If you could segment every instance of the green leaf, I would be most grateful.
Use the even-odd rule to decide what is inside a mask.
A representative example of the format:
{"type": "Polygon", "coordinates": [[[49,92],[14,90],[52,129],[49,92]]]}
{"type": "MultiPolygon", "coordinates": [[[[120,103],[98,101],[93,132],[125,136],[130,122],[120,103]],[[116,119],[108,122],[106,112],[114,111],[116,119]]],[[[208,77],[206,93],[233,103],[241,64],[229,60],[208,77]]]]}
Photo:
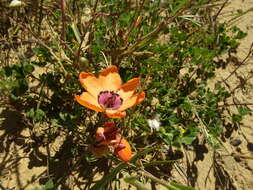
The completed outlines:
{"type": "Polygon", "coordinates": [[[216,82],[215,84],[215,88],[216,90],[220,90],[222,87],[220,82],[216,82]]]}
{"type": "Polygon", "coordinates": [[[252,112],[251,111],[251,110],[245,106],[242,106],[238,108],[238,111],[240,115],[244,116],[252,112]]]}
{"type": "Polygon", "coordinates": [[[147,163],[143,163],[143,166],[147,167],[150,166],[155,166],[171,163],[176,161],[174,160],[158,160],[156,161],[152,161],[147,163]]]}
{"type": "Polygon", "coordinates": [[[41,121],[44,117],[46,115],[44,111],[38,108],[35,112],[34,120],[35,119],[37,121],[41,121]]]}
{"type": "Polygon", "coordinates": [[[243,121],[242,120],[242,116],[238,114],[233,114],[232,116],[232,120],[234,123],[239,122],[243,121]]]}
{"type": "Polygon", "coordinates": [[[13,71],[12,67],[8,66],[6,66],[5,68],[4,66],[4,71],[6,76],[8,77],[12,75],[13,71]]]}
{"type": "Polygon", "coordinates": [[[192,144],[192,143],[196,138],[197,137],[186,136],[184,137],[182,137],[181,142],[188,145],[192,144]]]}
{"type": "Polygon", "coordinates": [[[63,113],[59,113],[59,117],[64,121],[66,120],[66,115],[63,113]]]}
{"type": "Polygon", "coordinates": [[[178,189],[179,190],[197,190],[195,188],[191,187],[176,183],[173,182],[169,184],[171,185],[178,189]]]}
{"type": "Polygon", "coordinates": [[[54,184],[52,179],[49,179],[44,186],[45,190],[52,190],[54,188],[54,184]]]}
{"type": "Polygon", "coordinates": [[[33,118],[35,114],[34,109],[35,108],[31,108],[26,114],[27,117],[32,118],[33,118]]]}
{"type": "Polygon", "coordinates": [[[173,183],[168,183],[165,181],[154,176],[148,172],[145,171],[143,174],[145,177],[149,178],[153,181],[162,185],[168,189],[169,190],[195,190],[194,188],[179,184],[175,183],[171,182],[173,183]]]}
{"type": "Polygon", "coordinates": [[[25,64],[23,69],[25,73],[31,73],[35,70],[33,65],[29,64],[26,64],[26,66],[25,64]]]}
{"type": "Polygon", "coordinates": [[[238,31],[238,32],[235,38],[238,39],[242,39],[246,37],[247,35],[248,34],[242,31],[238,31]]]}
{"type": "Polygon", "coordinates": [[[149,188],[145,187],[145,185],[138,180],[137,176],[128,176],[124,178],[124,181],[134,186],[139,190],[150,190],[149,188]]]}

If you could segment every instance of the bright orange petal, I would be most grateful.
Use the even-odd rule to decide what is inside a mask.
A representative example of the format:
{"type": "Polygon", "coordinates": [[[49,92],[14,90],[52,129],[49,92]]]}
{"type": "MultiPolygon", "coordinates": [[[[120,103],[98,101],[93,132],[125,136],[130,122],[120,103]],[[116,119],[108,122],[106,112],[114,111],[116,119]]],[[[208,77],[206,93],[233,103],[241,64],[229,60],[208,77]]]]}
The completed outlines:
{"type": "Polygon", "coordinates": [[[103,89],[101,84],[94,74],[85,72],[81,72],[79,76],[80,83],[81,83],[83,87],[95,97],[97,97],[100,91],[104,90],[103,89]]]}
{"type": "Polygon", "coordinates": [[[130,80],[121,86],[119,91],[118,92],[120,96],[123,100],[125,100],[132,96],[134,92],[135,91],[137,86],[140,82],[140,79],[138,78],[134,78],[130,80]]]}
{"type": "Polygon", "coordinates": [[[116,66],[111,66],[106,69],[100,72],[99,77],[100,85],[101,83],[104,90],[113,91],[117,91],[120,87],[122,83],[122,81],[119,74],[118,75],[118,70],[116,66]]]}
{"type": "Polygon", "coordinates": [[[122,106],[119,109],[119,111],[123,111],[140,103],[145,99],[145,93],[143,92],[139,92],[141,93],[138,93],[129,98],[124,101],[123,102],[122,106]]]}
{"type": "Polygon", "coordinates": [[[117,140],[118,142],[123,144],[126,147],[124,148],[119,150],[118,151],[116,146],[115,148],[115,153],[118,158],[125,162],[127,162],[132,158],[132,154],[131,147],[127,140],[126,140],[122,138],[117,140]]]}
{"type": "Polygon", "coordinates": [[[78,103],[88,108],[99,112],[103,112],[104,110],[104,109],[100,107],[97,101],[91,94],[87,92],[83,92],[79,97],[79,95],[75,95],[75,99],[76,99],[78,103]]]}
{"type": "Polygon", "coordinates": [[[122,118],[126,116],[126,112],[125,111],[111,110],[106,110],[105,112],[108,117],[111,118],[122,118]]]}

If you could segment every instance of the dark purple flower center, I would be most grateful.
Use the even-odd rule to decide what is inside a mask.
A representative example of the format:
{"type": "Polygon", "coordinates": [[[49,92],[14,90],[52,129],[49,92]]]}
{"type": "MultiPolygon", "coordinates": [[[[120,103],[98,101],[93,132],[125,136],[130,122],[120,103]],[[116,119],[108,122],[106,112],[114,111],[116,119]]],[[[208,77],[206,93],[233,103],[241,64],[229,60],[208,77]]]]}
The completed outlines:
{"type": "Polygon", "coordinates": [[[116,93],[112,91],[102,91],[98,96],[98,102],[100,106],[106,109],[110,109],[115,110],[119,109],[119,108],[122,104],[123,101],[121,97],[116,93]]]}

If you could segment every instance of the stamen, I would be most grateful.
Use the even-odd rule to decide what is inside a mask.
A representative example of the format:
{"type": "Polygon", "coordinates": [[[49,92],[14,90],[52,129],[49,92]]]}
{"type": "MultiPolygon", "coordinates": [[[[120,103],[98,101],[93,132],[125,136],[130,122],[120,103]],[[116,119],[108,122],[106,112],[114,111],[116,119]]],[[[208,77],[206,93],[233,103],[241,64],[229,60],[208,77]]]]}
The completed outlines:
{"type": "Polygon", "coordinates": [[[101,91],[98,96],[98,102],[103,108],[108,109],[116,110],[122,105],[123,101],[123,100],[118,94],[113,91],[101,91]]]}

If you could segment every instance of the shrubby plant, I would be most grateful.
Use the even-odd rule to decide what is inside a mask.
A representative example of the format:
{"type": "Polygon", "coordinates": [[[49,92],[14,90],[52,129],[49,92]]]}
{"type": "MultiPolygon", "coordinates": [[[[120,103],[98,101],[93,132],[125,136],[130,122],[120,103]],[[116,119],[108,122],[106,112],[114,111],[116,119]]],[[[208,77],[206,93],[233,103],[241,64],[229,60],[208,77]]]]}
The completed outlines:
{"type": "MultiPolygon", "coordinates": [[[[94,147],[96,141],[102,142],[108,166],[115,165],[121,161],[105,150],[109,145],[116,149],[115,145],[105,139],[115,140],[113,136],[98,136],[97,128],[103,126],[105,122],[114,122],[120,129],[120,134],[126,138],[132,147],[133,157],[129,162],[118,155],[119,159],[130,163],[122,163],[113,169],[91,188],[94,189],[104,188],[128,166],[130,176],[132,171],[139,172],[140,166],[144,176],[171,189],[192,189],[183,185],[166,183],[145,172],[146,166],[142,159],[146,160],[150,165],[158,163],[158,168],[164,164],[171,164],[173,156],[177,159],[176,150],[182,148],[186,148],[199,142],[198,138],[202,138],[216,149],[223,129],[225,102],[230,95],[221,82],[217,82],[213,87],[208,87],[208,80],[214,78],[216,70],[228,66],[221,57],[232,55],[238,47],[240,39],[246,36],[240,29],[235,27],[231,29],[216,20],[223,4],[218,1],[201,0],[147,1],[119,1],[113,0],[91,1],[61,1],[57,2],[48,1],[48,4],[42,4],[38,15],[27,15],[30,6],[15,10],[21,17],[10,17],[11,23],[19,27],[18,32],[24,31],[32,42],[30,46],[25,46],[28,55],[20,56],[17,62],[3,65],[0,74],[5,79],[1,80],[1,95],[8,95],[11,103],[18,104],[20,112],[24,113],[26,124],[35,128],[43,126],[43,130],[39,136],[44,144],[52,142],[59,136],[64,134],[67,138],[71,139],[74,145],[71,149],[70,158],[76,160],[85,160],[86,165],[95,167],[102,158],[97,158],[91,153],[98,154],[94,147]],[[141,82],[138,91],[144,91],[146,95],[145,101],[133,108],[127,109],[122,119],[109,119],[102,113],[98,113],[83,107],[80,104],[93,109],[88,102],[84,104],[79,96],[73,97],[83,91],[78,79],[81,72],[90,72],[96,75],[111,65],[115,65],[124,83],[133,78],[140,78],[141,82]]],[[[232,123],[237,123],[241,121],[243,116],[251,112],[248,108],[241,106],[239,112],[230,118],[232,123]]],[[[54,175],[50,181],[50,187],[56,187],[64,182],[65,175],[57,179],[54,175]]],[[[97,100],[102,112],[105,107],[119,109],[118,105],[107,105],[97,97],[92,97],[97,100]]],[[[127,177],[126,181],[132,185],[144,188],[136,178],[127,177]]],[[[107,98],[112,95],[109,90],[101,92],[107,98]]],[[[54,157],[49,159],[52,165],[58,158],[54,157]]],[[[115,95],[115,101],[122,101],[115,95]]],[[[13,40],[15,36],[11,36],[9,40],[13,40]]],[[[111,88],[109,80],[107,86],[111,88]]],[[[109,117],[116,118],[107,113],[109,117]]],[[[144,99],[144,93],[140,102],[144,99]]]]}

